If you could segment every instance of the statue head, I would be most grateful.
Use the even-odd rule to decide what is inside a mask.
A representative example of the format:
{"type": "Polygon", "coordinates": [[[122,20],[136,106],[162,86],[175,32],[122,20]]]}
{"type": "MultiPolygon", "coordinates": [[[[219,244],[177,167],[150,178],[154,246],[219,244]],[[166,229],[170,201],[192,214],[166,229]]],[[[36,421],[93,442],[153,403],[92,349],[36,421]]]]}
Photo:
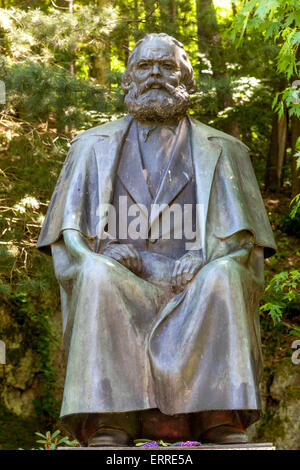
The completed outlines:
{"type": "Polygon", "coordinates": [[[174,38],[166,34],[150,34],[138,41],[129,57],[127,67],[122,80],[122,88],[125,94],[125,103],[130,114],[138,120],[143,121],[155,121],[161,122],[177,120],[186,114],[190,103],[190,94],[196,90],[196,85],[191,64],[182,44],[174,38]]]}

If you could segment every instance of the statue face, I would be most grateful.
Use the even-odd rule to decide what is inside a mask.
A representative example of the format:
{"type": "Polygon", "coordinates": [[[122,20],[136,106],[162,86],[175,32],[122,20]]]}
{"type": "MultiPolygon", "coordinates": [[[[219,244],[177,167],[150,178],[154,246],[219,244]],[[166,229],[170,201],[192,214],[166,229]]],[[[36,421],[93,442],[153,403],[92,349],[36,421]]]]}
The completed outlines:
{"type": "Polygon", "coordinates": [[[186,87],[182,82],[181,59],[179,47],[167,40],[160,38],[152,38],[142,43],[138,48],[135,59],[131,71],[131,84],[125,100],[128,110],[137,120],[146,121],[163,122],[177,120],[186,114],[190,101],[186,87]]]}
{"type": "Polygon", "coordinates": [[[143,87],[143,85],[150,81],[149,89],[150,93],[155,94],[150,90],[159,90],[164,93],[166,92],[166,86],[178,87],[181,81],[181,72],[179,55],[176,46],[162,39],[154,39],[141,44],[137,52],[136,62],[135,63],[132,72],[132,78],[135,82],[138,88],[143,87]]]}

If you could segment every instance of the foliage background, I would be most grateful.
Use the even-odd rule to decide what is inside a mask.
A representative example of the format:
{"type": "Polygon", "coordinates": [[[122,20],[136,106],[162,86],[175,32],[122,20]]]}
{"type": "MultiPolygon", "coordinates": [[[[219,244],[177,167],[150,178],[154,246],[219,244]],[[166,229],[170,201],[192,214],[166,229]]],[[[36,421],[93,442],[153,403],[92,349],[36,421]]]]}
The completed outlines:
{"type": "Polygon", "coordinates": [[[191,113],[197,119],[240,138],[249,146],[251,158],[262,192],[279,247],[278,254],[266,262],[267,292],[262,302],[261,321],[265,362],[265,377],[263,385],[264,415],[255,432],[256,439],[278,441],[283,448],[300,448],[300,442],[289,437],[284,423],[292,417],[299,424],[299,414],[292,410],[289,415],[284,414],[294,402],[299,407],[299,366],[291,368],[291,342],[300,336],[299,253],[300,214],[297,205],[297,195],[300,191],[299,158],[300,110],[298,91],[293,84],[299,77],[300,10],[297,0],[234,1],[226,0],[56,0],[26,0],[20,1],[0,0],[0,77],[6,88],[5,103],[0,93],[0,205],[1,210],[0,233],[0,338],[7,344],[7,366],[0,366],[0,448],[31,447],[34,443],[34,432],[57,428],[65,364],[61,341],[59,293],[50,259],[35,249],[39,232],[48,204],[72,137],[80,131],[126,114],[120,84],[129,54],[137,40],[150,32],[167,32],[183,42],[194,67],[198,90],[192,97],[191,113]],[[281,394],[271,389],[286,371],[296,377],[281,394]],[[293,218],[290,213],[290,201],[294,197],[293,218]]]}

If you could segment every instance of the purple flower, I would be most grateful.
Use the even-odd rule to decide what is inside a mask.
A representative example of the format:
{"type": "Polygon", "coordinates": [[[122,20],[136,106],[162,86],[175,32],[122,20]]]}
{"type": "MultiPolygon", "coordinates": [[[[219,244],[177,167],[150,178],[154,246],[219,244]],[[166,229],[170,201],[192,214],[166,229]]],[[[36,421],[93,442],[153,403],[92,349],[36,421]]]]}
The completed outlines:
{"type": "Polygon", "coordinates": [[[158,443],[155,441],[151,441],[153,442],[149,442],[138,447],[159,447],[158,443]]]}
{"type": "Polygon", "coordinates": [[[180,447],[187,446],[192,446],[201,445],[201,443],[196,441],[187,441],[185,442],[180,442],[179,445],[180,447]]]}

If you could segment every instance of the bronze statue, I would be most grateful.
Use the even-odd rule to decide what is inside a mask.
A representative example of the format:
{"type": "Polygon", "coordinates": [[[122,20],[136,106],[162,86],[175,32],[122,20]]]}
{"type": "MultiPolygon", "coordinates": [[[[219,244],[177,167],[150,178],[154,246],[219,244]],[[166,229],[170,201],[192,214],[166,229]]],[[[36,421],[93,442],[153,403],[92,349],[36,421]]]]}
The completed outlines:
{"type": "Polygon", "coordinates": [[[259,384],[262,367],[258,306],[264,286],[264,259],[275,252],[276,246],[246,146],[238,139],[198,122],[188,115],[189,96],[195,89],[193,69],[181,43],[166,34],[150,34],[136,44],[123,77],[123,88],[129,113],[126,117],[88,130],[74,139],[55,189],[37,246],[52,255],[61,293],[64,343],[68,359],[61,418],[63,423],[79,441],[90,446],[129,445],[137,437],[176,441],[189,439],[218,443],[247,442],[247,427],[259,419],[261,407],[259,384]]]}

